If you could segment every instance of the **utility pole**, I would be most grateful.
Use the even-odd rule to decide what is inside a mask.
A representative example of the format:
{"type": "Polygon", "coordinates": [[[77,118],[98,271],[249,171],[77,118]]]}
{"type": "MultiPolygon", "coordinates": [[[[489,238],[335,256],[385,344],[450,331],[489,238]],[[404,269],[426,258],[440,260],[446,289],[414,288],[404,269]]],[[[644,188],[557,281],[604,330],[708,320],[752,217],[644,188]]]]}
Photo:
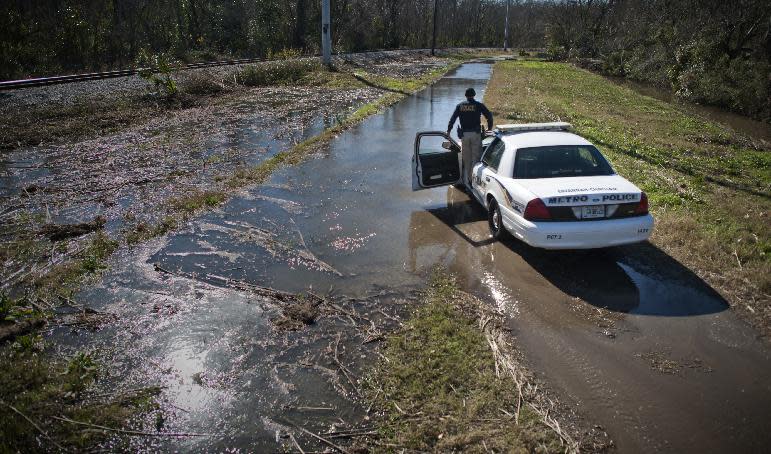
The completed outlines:
{"type": "Polygon", "coordinates": [[[436,39],[436,31],[437,9],[437,0],[434,0],[433,17],[433,33],[432,38],[431,55],[433,56],[435,55],[436,39]]]}
{"type": "Polygon", "coordinates": [[[331,65],[331,41],[330,10],[330,0],[322,0],[322,60],[324,65],[329,66],[331,65]]]}
{"type": "Polygon", "coordinates": [[[508,44],[509,22],[509,6],[510,0],[506,0],[505,26],[504,31],[504,51],[508,50],[508,44]]]}

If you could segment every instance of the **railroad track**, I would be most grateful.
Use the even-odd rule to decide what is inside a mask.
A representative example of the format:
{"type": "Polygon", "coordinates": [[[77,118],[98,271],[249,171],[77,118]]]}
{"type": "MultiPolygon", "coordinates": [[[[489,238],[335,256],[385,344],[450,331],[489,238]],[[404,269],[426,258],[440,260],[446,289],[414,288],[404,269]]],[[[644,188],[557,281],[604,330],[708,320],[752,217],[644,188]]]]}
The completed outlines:
{"type": "MultiPolygon", "coordinates": [[[[138,68],[134,69],[116,70],[110,71],[80,74],[46,77],[7,81],[0,82],[0,90],[9,90],[25,88],[77,82],[131,76],[147,69],[148,68],[138,68]]],[[[195,69],[202,68],[266,62],[279,60],[275,59],[255,58],[249,58],[245,59],[240,59],[192,63],[187,64],[176,67],[177,70],[195,69]]],[[[429,49],[382,49],[376,50],[357,52],[359,54],[382,52],[390,50],[405,50],[424,51],[429,49]]],[[[306,57],[318,57],[321,55],[311,55],[306,57]]],[[[336,54],[339,55],[354,55],[352,54],[336,54]]]]}
{"type": "MultiPolygon", "coordinates": [[[[35,78],[0,82],[0,90],[7,90],[67,83],[132,76],[148,68],[137,68],[135,69],[130,69],[101,72],[58,76],[35,78]]],[[[178,67],[175,69],[191,69],[244,64],[272,61],[268,59],[253,58],[251,59],[243,59],[203,62],[186,64],[178,67]]]]}

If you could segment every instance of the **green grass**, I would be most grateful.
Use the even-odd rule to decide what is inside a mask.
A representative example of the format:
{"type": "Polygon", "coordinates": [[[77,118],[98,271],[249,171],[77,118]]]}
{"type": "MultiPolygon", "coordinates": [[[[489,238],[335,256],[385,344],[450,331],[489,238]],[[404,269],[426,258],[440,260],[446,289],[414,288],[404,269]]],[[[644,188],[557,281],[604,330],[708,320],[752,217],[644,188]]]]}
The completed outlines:
{"type": "MultiPolygon", "coordinates": [[[[669,103],[638,94],[630,89],[613,84],[602,77],[566,64],[527,61],[498,63],[495,68],[500,74],[497,79],[506,78],[506,92],[494,79],[492,96],[488,91],[487,99],[503,118],[523,122],[531,121],[558,120],[571,122],[580,134],[609,150],[612,158],[629,157],[655,167],[665,167],[681,175],[761,192],[771,195],[771,155],[768,151],[754,148],[751,141],[718,124],[694,116],[669,103]]],[[[643,183],[655,197],[660,193],[681,194],[672,187],[674,182],[639,175],[643,183]]],[[[620,159],[623,167],[627,161],[620,159]]]]}
{"type": "Polygon", "coordinates": [[[94,234],[92,238],[88,241],[82,251],[76,255],[73,260],[53,267],[41,277],[33,277],[31,283],[37,297],[48,300],[56,295],[71,296],[80,285],[85,277],[96,274],[107,268],[106,262],[109,257],[118,247],[119,243],[101,231],[94,234]]]}
{"type": "Polygon", "coordinates": [[[168,211],[173,211],[185,213],[194,213],[204,208],[208,208],[218,206],[226,199],[226,195],[221,191],[210,190],[208,191],[195,191],[183,197],[175,198],[171,199],[168,203],[170,210],[168,211]]]}
{"type": "Polygon", "coordinates": [[[155,386],[105,399],[90,398],[87,393],[94,383],[99,380],[103,370],[91,354],[80,352],[67,359],[45,353],[42,338],[38,336],[21,336],[11,345],[0,350],[0,368],[4,371],[0,376],[0,425],[0,452],[55,452],[57,444],[67,449],[79,451],[92,446],[106,437],[105,432],[91,431],[53,418],[65,417],[79,421],[113,427],[137,426],[140,416],[158,409],[154,399],[161,390],[155,386]],[[26,417],[47,433],[45,437],[26,417]]]}
{"type": "Polygon", "coordinates": [[[436,274],[422,299],[421,305],[401,331],[389,337],[383,350],[384,359],[367,380],[367,395],[374,405],[385,413],[378,421],[380,437],[375,446],[374,452],[397,452],[401,450],[429,452],[561,452],[560,441],[541,421],[539,416],[526,405],[521,408],[518,425],[501,410],[515,413],[518,399],[517,387],[509,377],[496,375],[494,358],[476,322],[459,311],[454,305],[458,290],[453,280],[436,274]]]}
{"type": "Polygon", "coordinates": [[[722,125],[691,114],[676,105],[636,93],[630,88],[617,85],[600,76],[567,64],[529,61],[497,63],[484,100],[501,122],[568,121],[574,125],[576,132],[598,145],[619,173],[633,181],[648,194],[657,225],[652,242],[693,270],[722,293],[731,303],[745,311],[751,321],[766,332],[771,334],[771,262],[768,214],[771,207],[771,151],[722,125]]]}

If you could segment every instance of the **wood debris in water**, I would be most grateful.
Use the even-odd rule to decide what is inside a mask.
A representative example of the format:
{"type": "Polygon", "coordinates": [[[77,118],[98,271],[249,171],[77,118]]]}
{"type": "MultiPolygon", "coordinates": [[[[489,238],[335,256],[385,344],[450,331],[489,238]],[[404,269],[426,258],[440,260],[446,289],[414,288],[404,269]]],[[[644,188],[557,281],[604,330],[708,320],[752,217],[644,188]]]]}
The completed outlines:
{"type": "Polygon", "coordinates": [[[55,224],[51,223],[43,225],[39,233],[49,238],[53,242],[55,242],[77,237],[103,229],[106,222],[106,218],[102,216],[96,216],[92,222],[69,224],[55,224]]]}

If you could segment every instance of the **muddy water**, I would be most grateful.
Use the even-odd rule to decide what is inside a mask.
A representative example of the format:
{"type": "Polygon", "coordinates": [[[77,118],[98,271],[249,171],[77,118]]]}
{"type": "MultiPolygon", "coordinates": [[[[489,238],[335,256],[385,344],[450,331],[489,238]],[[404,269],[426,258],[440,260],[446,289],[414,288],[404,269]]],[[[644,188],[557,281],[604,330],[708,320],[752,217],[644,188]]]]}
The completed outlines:
{"type": "MultiPolygon", "coordinates": [[[[514,242],[498,243],[490,241],[482,208],[452,187],[412,193],[410,189],[410,159],[415,130],[443,130],[452,110],[470,85],[482,95],[492,67],[486,63],[467,64],[435,84],[334,139],[330,147],[300,166],[281,170],[265,185],[250,189],[215,212],[209,213],[169,238],[118,259],[103,283],[80,297],[89,304],[122,315],[123,327],[100,335],[102,347],[116,353],[116,380],[163,383],[175,430],[214,433],[214,437],[158,441],[164,445],[187,450],[238,448],[267,450],[287,441],[276,436],[286,419],[318,431],[339,424],[366,423],[366,410],[337,392],[334,367],[320,360],[333,332],[346,332],[342,325],[320,323],[301,334],[283,335],[269,327],[277,309],[252,296],[216,285],[221,276],[290,291],[329,291],[363,301],[367,296],[381,295],[376,304],[388,310],[409,303],[404,294],[422,283],[426,271],[440,263],[456,274],[465,288],[492,301],[510,315],[511,326],[528,360],[554,391],[607,430],[622,452],[662,451],[689,452],[763,449],[771,439],[766,427],[771,400],[771,357],[755,333],[735,317],[718,295],[681,264],[649,244],[597,252],[547,253],[514,242]],[[153,262],[188,277],[167,277],[152,268],[153,262]],[[298,407],[335,410],[291,410],[298,407]]],[[[343,344],[361,367],[374,360],[360,341],[343,344]]],[[[361,311],[375,310],[362,302],[361,311]]]]}

